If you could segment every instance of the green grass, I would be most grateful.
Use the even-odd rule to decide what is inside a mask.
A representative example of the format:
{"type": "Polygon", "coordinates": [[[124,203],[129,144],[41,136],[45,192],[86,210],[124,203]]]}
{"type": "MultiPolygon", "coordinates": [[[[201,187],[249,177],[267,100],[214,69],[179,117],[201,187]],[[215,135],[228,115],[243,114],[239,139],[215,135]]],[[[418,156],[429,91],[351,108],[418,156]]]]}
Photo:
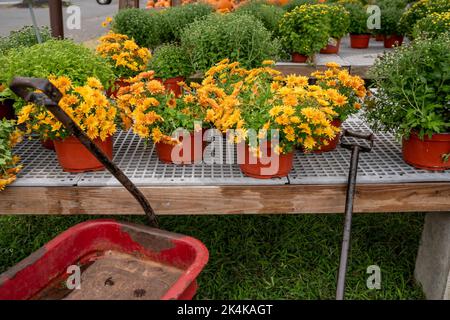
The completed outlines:
{"type": "MultiPolygon", "coordinates": [[[[238,216],[176,216],[159,218],[162,228],[196,237],[205,243],[210,252],[210,260],[199,279],[198,299],[334,299],[336,276],[339,259],[343,217],[339,215],[302,215],[262,216],[242,215],[238,216]]],[[[352,233],[352,248],[347,276],[346,299],[424,299],[422,291],[413,278],[414,263],[423,223],[423,214],[369,214],[355,216],[352,233]],[[382,275],[382,289],[369,291],[366,286],[366,270],[369,265],[379,265],[382,275]]],[[[94,217],[80,216],[0,216],[0,273],[25,257],[62,231],[75,224],[94,217]]],[[[145,223],[144,217],[130,217],[124,216],[117,219],[145,223]]]]}

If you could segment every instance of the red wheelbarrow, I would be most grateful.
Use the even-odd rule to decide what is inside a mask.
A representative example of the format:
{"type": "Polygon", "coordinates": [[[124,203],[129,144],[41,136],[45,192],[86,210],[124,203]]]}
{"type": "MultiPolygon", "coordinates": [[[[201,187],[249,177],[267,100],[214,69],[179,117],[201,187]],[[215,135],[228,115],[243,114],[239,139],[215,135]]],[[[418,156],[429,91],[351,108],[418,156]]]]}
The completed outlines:
{"type": "Polygon", "coordinates": [[[195,295],[197,288],[196,279],[208,261],[208,251],[201,242],[193,238],[165,231],[159,229],[155,213],[146,198],[123,173],[84,133],[58,105],[62,95],[47,79],[15,78],[11,84],[11,89],[17,94],[27,101],[45,106],[103,164],[141,204],[153,228],[110,220],[95,220],[79,224],[67,230],[9,270],[0,275],[0,299],[106,299],[190,299],[195,295]]]}

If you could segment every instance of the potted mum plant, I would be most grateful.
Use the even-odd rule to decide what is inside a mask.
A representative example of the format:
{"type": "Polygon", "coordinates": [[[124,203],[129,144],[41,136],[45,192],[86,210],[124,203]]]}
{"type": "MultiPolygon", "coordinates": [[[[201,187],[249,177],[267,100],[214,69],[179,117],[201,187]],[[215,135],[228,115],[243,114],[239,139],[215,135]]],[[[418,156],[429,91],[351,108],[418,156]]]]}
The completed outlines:
{"type": "Polygon", "coordinates": [[[450,152],[450,108],[449,104],[450,86],[450,36],[447,32],[433,39],[416,39],[408,46],[396,48],[394,52],[388,53],[376,61],[371,71],[371,76],[378,90],[368,105],[365,114],[375,130],[384,130],[396,133],[398,137],[402,139],[402,152],[404,161],[414,167],[431,170],[444,170],[450,168],[449,156],[450,152]]]}
{"type": "Polygon", "coordinates": [[[413,37],[415,38],[422,37],[426,37],[433,38],[438,36],[444,33],[450,33],[450,11],[443,13],[433,13],[418,21],[415,25],[413,29],[413,37]]]}
{"type": "Polygon", "coordinates": [[[12,153],[12,149],[19,141],[20,143],[22,137],[20,131],[16,129],[14,121],[4,119],[0,121],[0,192],[4,189],[6,185],[10,184],[15,181],[17,173],[21,170],[22,166],[18,164],[20,159],[12,153]]]}
{"type": "Polygon", "coordinates": [[[284,15],[280,22],[279,29],[281,41],[285,49],[292,54],[292,62],[305,62],[327,45],[330,33],[330,28],[328,18],[325,13],[328,12],[328,6],[323,4],[316,4],[314,5],[306,4],[297,7],[284,15]]]}
{"type": "Polygon", "coordinates": [[[413,29],[416,23],[420,20],[424,18],[433,13],[444,13],[450,11],[450,2],[447,0],[420,0],[413,3],[404,13],[401,18],[400,23],[404,29],[406,35],[411,39],[413,38],[413,29]]]}
{"type": "Polygon", "coordinates": [[[329,21],[330,26],[328,43],[327,46],[321,49],[319,53],[326,54],[338,54],[340,45],[341,38],[347,34],[350,24],[350,16],[346,9],[341,5],[329,5],[327,14],[329,21]]]}
{"type": "Polygon", "coordinates": [[[310,151],[316,146],[321,143],[321,139],[330,139],[334,137],[338,129],[331,125],[332,116],[336,113],[330,108],[324,108],[317,97],[321,87],[309,88],[307,77],[295,76],[282,77],[279,72],[268,66],[273,61],[266,61],[267,66],[248,70],[240,68],[237,63],[230,63],[224,60],[209,70],[203,84],[196,90],[199,101],[203,101],[207,107],[205,121],[213,123],[221,131],[233,129],[228,135],[238,146],[238,161],[242,172],[247,176],[263,179],[287,176],[292,168],[294,149],[300,146],[310,151]]]}
{"type": "Polygon", "coordinates": [[[129,80],[129,85],[120,89],[117,98],[119,109],[130,111],[133,132],[145,139],[151,139],[155,145],[158,156],[161,161],[166,163],[185,164],[197,163],[202,160],[204,144],[201,122],[204,116],[202,108],[193,95],[189,94],[177,99],[172,91],[167,92],[161,82],[154,78],[154,72],[144,72],[129,80]]]}
{"type": "MultiPolygon", "coordinates": [[[[324,71],[318,71],[310,74],[317,79],[317,85],[326,91],[328,103],[322,102],[324,106],[331,106],[335,112],[332,123],[333,127],[341,128],[343,122],[352,114],[356,113],[362,107],[366,93],[365,83],[363,79],[358,76],[350,75],[347,69],[340,69],[340,65],[335,63],[327,63],[328,70],[324,71]]],[[[334,150],[339,142],[339,134],[331,140],[327,140],[323,141],[322,145],[318,146],[314,151],[316,153],[326,152],[334,150]]]]}
{"type": "MultiPolygon", "coordinates": [[[[103,92],[103,87],[97,78],[89,78],[84,86],[74,86],[67,77],[49,77],[50,82],[64,95],[58,104],[86,133],[110,159],[113,155],[113,142],[112,137],[116,130],[116,109],[109,102],[103,92]]],[[[26,134],[38,133],[42,141],[49,139],[53,141],[59,162],[64,171],[71,172],[81,172],[101,170],[105,167],[74,137],[61,125],[45,107],[29,104],[22,108],[18,114],[18,124],[26,124],[26,134]]]]}
{"type": "MultiPolygon", "coordinates": [[[[3,56],[0,55],[0,82],[8,85],[15,76],[43,78],[47,78],[53,75],[67,77],[74,86],[83,86],[86,82],[88,78],[93,77],[98,78],[105,88],[109,88],[114,79],[114,75],[109,64],[102,58],[96,55],[89,49],[70,40],[53,40],[53,39],[41,44],[34,45],[30,47],[20,47],[9,50],[7,54],[3,56]]],[[[3,97],[7,96],[15,100],[14,107],[17,114],[24,105],[27,105],[25,101],[14,95],[9,88],[4,91],[3,97]]],[[[54,147],[52,141],[45,141],[44,146],[53,149],[54,147]]]]}
{"type": "Polygon", "coordinates": [[[368,48],[370,39],[370,33],[367,27],[367,22],[369,15],[366,11],[364,5],[354,2],[356,3],[346,3],[345,7],[350,14],[350,24],[349,28],[350,38],[350,42],[351,48],[355,48],[360,49],[368,48]]]}
{"type": "Polygon", "coordinates": [[[149,69],[154,71],[156,79],[162,82],[167,90],[173,91],[176,96],[180,96],[182,92],[182,88],[178,83],[185,81],[186,77],[190,76],[194,71],[189,58],[186,52],[182,47],[172,44],[167,44],[157,48],[149,65],[149,69]]]}
{"type": "Polygon", "coordinates": [[[135,76],[146,69],[151,56],[150,52],[147,48],[139,47],[133,39],[129,39],[128,36],[111,32],[110,32],[99,39],[99,44],[96,49],[97,54],[106,59],[111,65],[116,78],[114,85],[115,86],[107,91],[108,95],[115,97],[119,87],[126,85],[126,79],[135,76]]]}

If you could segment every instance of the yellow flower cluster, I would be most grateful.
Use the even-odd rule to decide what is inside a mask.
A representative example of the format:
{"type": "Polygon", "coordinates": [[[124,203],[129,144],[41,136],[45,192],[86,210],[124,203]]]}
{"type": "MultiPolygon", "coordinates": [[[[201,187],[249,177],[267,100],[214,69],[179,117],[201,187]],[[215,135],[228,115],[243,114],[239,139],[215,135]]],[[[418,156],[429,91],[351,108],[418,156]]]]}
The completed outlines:
{"type": "MultiPolygon", "coordinates": [[[[194,120],[201,120],[223,132],[233,128],[236,134],[231,136],[234,142],[238,143],[244,140],[251,144],[249,132],[253,129],[260,138],[277,131],[279,135],[279,145],[275,147],[278,152],[285,153],[292,151],[296,147],[301,147],[307,150],[313,150],[333,139],[340,129],[333,126],[331,121],[343,114],[342,110],[351,105],[354,111],[357,107],[355,99],[362,99],[366,94],[364,83],[360,78],[349,75],[346,71],[340,70],[338,65],[330,64],[328,70],[315,74],[319,81],[317,85],[310,85],[307,77],[293,75],[285,76],[272,68],[274,61],[264,61],[262,67],[249,70],[241,67],[238,63],[224,59],[208,70],[202,83],[181,84],[184,94],[177,98],[170,92],[166,92],[161,82],[155,80],[153,72],[145,72],[128,80],[130,85],[120,89],[117,98],[118,107],[121,113],[122,121],[138,135],[147,139],[151,138],[154,142],[179,143],[171,135],[179,126],[191,131],[201,129],[194,126],[194,120]]],[[[257,150],[256,146],[250,144],[251,150],[257,150]]]]}
{"type": "Polygon", "coordinates": [[[151,57],[150,51],[146,48],[139,47],[133,39],[129,39],[128,36],[111,32],[110,32],[99,39],[100,43],[96,48],[96,52],[101,56],[109,60],[115,68],[117,77],[126,77],[133,76],[140,72],[145,70],[151,57]]]}
{"type": "Polygon", "coordinates": [[[336,112],[339,119],[343,121],[350,115],[357,112],[361,107],[366,96],[370,93],[366,90],[364,80],[358,76],[350,75],[347,69],[341,69],[341,65],[331,62],[326,65],[329,68],[325,71],[317,71],[311,74],[311,75],[317,79],[317,85],[326,90],[331,98],[332,106],[336,112]]]}
{"type": "MultiPolygon", "coordinates": [[[[172,137],[173,132],[180,127],[192,131],[202,129],[194,127],[194,121],[203,119],[204,115],[200,106],[198,99],[191,94],[176,98],[172,91],[167,91],[161,81],[154,79],[154,73],[150,71],[144,72],[135,77],[128,80],[129,85],[121,88],[118,93],[116,99],[120,113],[123,122],[128,124],[127,128],[132,128],[134,133],[145,139],[152,139],[154,143],[162,142],[168,144],[175,144],[180,143],[178,139],[172,137]]],[[[190,92],[193,90],[184,83],[179,83],[190,92]]]]}
{"type": "MultiPolygon", "coordinates": [[[[226,58],[206,72],[206,77],[201,84],[196,86],[196,97],[201,105],[207,109],[205,120],[223,132],[229,129],[237,129],[238,133],[233,137],[236,144],[248,138],[248,130],[258,131],[260,138],[265,135],[271,130],[278,130],[280,145],[275,149],[283,153],[290,152],[296,146],[301,146],[306,149],[311,150],[334,138],[339,129],[331,125],[331,121],[337,114],[333,107],[347,103],[347,97],[334,89],[329,90],[316,85],[309,85],[306,77],[291,75],[284,77],[277,71],[271,68],[273,61],[265,61],[262,67],[249,70],[241,68],[237,62],[230,63],[226,58]]],[[[257,146],[251,146],[253,150],[257,150],[257,146]]]]}
{"type": "Polygon", "coordinates": [[[108,16],[109,17],[106,17],[104,21],[103,21],[101,25],[103,25],[101,26],[105,28],[109,25],[110,25],[113,20],[112,18],[108,16]]]}
{"type": "MultiPolygon", "coordinates": [[[[63,95],[59,103],[59,105],[91,139],[95,139],[99,138],[104,141],[108,137],[112,135],[116,132],[116,126],[115,122],[116,114],[116,109],[110,103],[103,93],[103,87],[98,79],[89,77],[85,86],[73,87],[69,78],[62,76],[60,77],[50,77],[49,80],[63,95]]],[[[26,134],[31,134],[33,131],[39,133],[41,139],[63,139],[70,135],[69,133],[55,117],[42,106],[32,104],[28,104],[21,109],[18,114],[18,124],[26,123],[26,134]]]]}
{"type": "MultiPolygon", "coordinates": [[[[16,180],[16,176],[22,168],[22,166],[18,164],[20,160],[20,158],[11,154],[10,150],[18,143],[22,141],[22,135],[21,131],[17,129],[13,129],[14,122],[7,122],[7,120],[4,120],[10,129],[7,129],[5,136],[6,140],[1,140],[2,144],[5,144],[3,148],[6,152],[2,156],[2,161],[3,163],[0,167],[0,191],[4,190],[5,186],[12,183],[16,180]]],[[[0,124],[1,125],[6,124],[4,122],[0,124]]]]}
{"type": "Polygon", "coordinates": [[[16,180],[16,176],[20,171],[23,167],[17,163],[21,160],[18,156],[14,156],[12,162],[7,164],[10,168],[5,170],[0,177],[0,191],[4,190],[5,187],[10,184],[16,180]]]}

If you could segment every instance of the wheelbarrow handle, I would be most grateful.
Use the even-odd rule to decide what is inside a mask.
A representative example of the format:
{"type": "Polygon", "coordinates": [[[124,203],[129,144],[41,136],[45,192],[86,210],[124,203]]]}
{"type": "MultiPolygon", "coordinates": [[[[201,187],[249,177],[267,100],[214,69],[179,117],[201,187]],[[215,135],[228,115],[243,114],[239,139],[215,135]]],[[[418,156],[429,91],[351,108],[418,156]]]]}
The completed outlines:
{"type": "Polygon", "coordinates": [[[10,84],[10,89],[16,94],[28,102],[44,106],[64,125],[66,129],[82,143],[107,169],[134,197],[139,202],[148,218],[151,226],[158,227],[158,222],[155,214],[149,202],[137,187],[132,182],[105,154],[86,134],[67,114],[64,110],[60,108],[58,104],[62,96],[61,92],[47,79],[35,78],[15,77],[10,84]]]}
{"type": "Polygon", "coordinates": [[[369,152],[372,150],[374,142],[374,134],[372,133],[366,133],[351,131],[347,129],[344,129],[341,136],[341,147],[351,150],[355,147],[358,147],[360,152],[369,152]],[[369,141],[369,146],[365,146],[357,143],[347,143],[342,141],[346,137],[350,137],[359,139],[369,141]]]}

